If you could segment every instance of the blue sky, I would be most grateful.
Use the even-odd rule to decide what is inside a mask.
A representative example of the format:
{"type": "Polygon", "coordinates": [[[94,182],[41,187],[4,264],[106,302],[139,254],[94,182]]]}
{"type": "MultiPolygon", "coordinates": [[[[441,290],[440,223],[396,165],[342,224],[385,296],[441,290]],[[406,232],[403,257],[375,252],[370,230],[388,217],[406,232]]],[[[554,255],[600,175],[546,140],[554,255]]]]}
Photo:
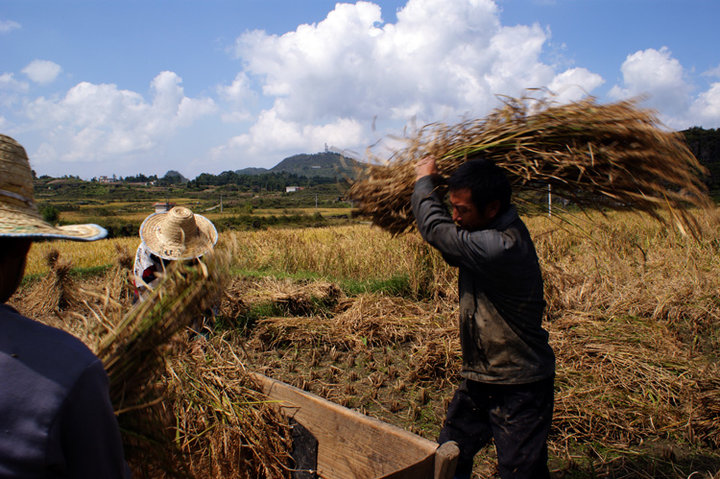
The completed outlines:
{"type": "Polygon", "coordinates": [[[382,140],[392,149],[391,136],[400,134],[404,127],[482,117],[498,106],[497,95],[521,96],[525,88],[548,88],[559,102],[576,101],[589,93],[606,103],[642,95],[668,128],[720,128],[720,28],[720,2],[713,0],[385,0],[347,3],[319,0],[0,0],[0,132],[17,138],[25,147],[38,174],[93,176],[107,175],[162,174],[173,168],[188,177],[253,166],[270,168],[289,155],[322,151],[326,146],[362,157],[366,148],[382,140]]]}

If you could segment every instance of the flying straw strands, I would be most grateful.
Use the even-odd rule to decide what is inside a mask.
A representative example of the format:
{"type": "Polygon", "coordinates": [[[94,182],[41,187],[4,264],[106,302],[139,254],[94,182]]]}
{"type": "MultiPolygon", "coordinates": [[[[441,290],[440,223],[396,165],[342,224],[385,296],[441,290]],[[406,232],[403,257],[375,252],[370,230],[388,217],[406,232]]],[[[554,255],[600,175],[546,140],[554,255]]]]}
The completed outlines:
{"type": "Polygon", "coordinates": [[[414,223],[410,203],[415,177],[414,167],[417,161],[428,156],[435,158],[440,175],[446,179],[460,164],[481,153],[505,169],[516,192],[546,190],[550,184],[553,193],[583,206],[601,206],[617,209],[636,209],[664,221],[659,211],[665,208],[682,233],[699,234],[699,225],[685,207],[689,205],[704,208],[712,206],[701,177],[707,172],[693,155],[679,134],[661,129],[654,112],[637,108],[636,99],[601,106],[593,97],[560,106],[546,100],[507,98],[502,106],[483,119],[468,120],[455,125],[435,123],[421,128],[416,134],[404,139],[406,146],[384,163],[370,162],[350,189],[349,196],[359,204],[357,214],[372,217],[373,223],[395,234],[407,231],[414,223]]]}

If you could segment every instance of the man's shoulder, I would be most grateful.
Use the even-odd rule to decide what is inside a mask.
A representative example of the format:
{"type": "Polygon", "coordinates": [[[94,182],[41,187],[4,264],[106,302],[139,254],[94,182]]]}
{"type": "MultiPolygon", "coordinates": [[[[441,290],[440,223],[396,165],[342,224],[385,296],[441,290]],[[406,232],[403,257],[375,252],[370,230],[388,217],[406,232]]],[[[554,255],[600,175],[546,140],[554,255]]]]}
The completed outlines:
{"type": "Polygon", "coordinates": [[[65,385],[70,385],[91,365],[99,360],[97,356],[80,340],[74,336],[62,330],[44,324],[26,317],[7,305],[0,304],[0,324],[3,330],[0,340],[0,353],[5,355],[44,376],[52,376],[65,385]]]}

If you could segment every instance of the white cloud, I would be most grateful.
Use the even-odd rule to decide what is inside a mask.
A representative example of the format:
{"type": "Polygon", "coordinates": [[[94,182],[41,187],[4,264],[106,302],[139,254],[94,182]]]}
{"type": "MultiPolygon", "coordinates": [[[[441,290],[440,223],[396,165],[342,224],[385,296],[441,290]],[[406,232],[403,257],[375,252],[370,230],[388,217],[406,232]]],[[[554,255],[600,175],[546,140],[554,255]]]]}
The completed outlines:
{"type": "MultiPolygon", "coordinates": [[[[628,56],[621,68],[623,75],[623,85],[614,85],[609,94],[616,99],[623,99],[633,97],[645,97],[645,105],[656,110],[661,121],[667,126],[678,130],[701,125],[708,128],[720,127],[720,82],[715,82],[706,90],[697,94],[693,93],[695,87],[687,78],[687,73],[679,61],[673,57],[668,49],[664,47],[659,50],[651,49],[636,52],[628,56]]],[[[701,74],[705,76],[720,76],[720,66],[701,74]]]]}
{"type": "Polygon", "coordinates": [[[22,28],[20,24],[14,21],[10,20],[0,20],[0,34],[8,33],[14,30],[22,28]]]}
{"type": "MultiPolygon", "coordinates": [[[[116,85],[82,82],[73,87],[60,99],[38,98],[28,104],[26,114],[34,130],[39,130],[43,139],[34,157],[37,162],[47,164],[54,162],[107,162],[132,161],[138,153],[152,151],[183,127],[187,127],[200,117],[213,112],[216,106],[211,99],[192,99],[184,96],[180,78],[175,73],[166,71],[157,75],[151,82],[152,101],[148,102],[139,93],[118,89],[116,85]]],[[[142,169],[147,170],[148,164],[141,164],[142,169]]]]}
{"type": "MultiPolygon", "coordinates": [[[[0,105],[7,113],[15,106],[21,103],[23,95],[29,90],[29,86],[27,82],[19,81],[15,79],[13,73],[4,73],[0,75],[0,105]]],[[[6,124],[10,123],[6,120],[6,124]]]]}
{"type": "Polygon", "coordinates": [[[245,72],[239,72],[236,76],[232,84],[227,86],[220,86],[218,89],[219,94],[226,100],[232,102],[241,104],[249,98],[253,97],[254,93],[250,85],[250,80],[245,72]]]}
{"type": "MultiPolygon", "coordinates": [[[[353,119],[352,133],[342,138],[346,141],[364,141],[372,136],[370,127],[375,117],[400,129],[412,119],[421,124],[437,121],[457,121],[463,116],[481,117],[498,105],[497,94],[521,95],[526,88],[553,86],[562,89],[567,98],[577,98],[580,94],[566,91],[572,82],[589,92],[603,82],[599,76],[582,68],[556,75],[553,67],[539,60],[548,35],[539,25],[504,27],[500,24],[498,6],[491,0],[410,0],[397,13],[397,23],[384,23],[379,5],[364,1],[353,4],[338,3],[322,22],[301,26],[283,35],[271,35],[261,31],[247,32],[237,39],[234,51],[246,68],[225,91],[229,94],[251,79],[260,84],[262,93],[274,102],[246,135],[237,137],[231,146],[271,150],[286,143],[307,144],[308,140],[293,136],[309,134],[298,125],[310,124],[314,135],[338,133],[331,125],[340,125],[344,119],[353,119]],[[272,126],[276,133],[264,131],[272,126]],[[365,130],[362,135],[355,128],[365,130]]],[[[355,149],[367,146],[356,143],[335,143],[336,147],[355,149]]]]}
{"type": "Polygon", "coordinates": [[[720,65],[717,66],[707,71],[702,73],[703,76],[706,76],[720,78],[720,65]]]}
{"type": "MultiPolygon", "coordinates": [[[[419,114],[430,120],[436,120],[439,112],[463,113],[494,102],[493,85],[503,85],[510,81],[521,83],[536,81],[518,59],[506,59],[502,45],[528,41],[540,46],[545,36],[538,30],[517,32],[500,28],[495,3],[485,0],[468,0],[449,3],[441,0],[411,0],[398,14],[398,23],[383,25],[380,8],[372,3],[340,4],[318,25],[302,25],[295,31],[279,36],[253,32],[239,37],[236,51],[247,63],[247,72],[263,79],[263,93],[279,98],[274,107],[281,117],[297,121],[348,116],[369,119],[376,115],[401,115],[397,119],[404,121],[419,114]],[[499,63],[503,64],[484,79],[483,74],[499,63]],[[518,42],[512,43],[512,37],[518,37],[518,42]],[[539,33],[541,39],[530,38],[539,33]]],[[[528,46],[520,45],[517,49],[525,54],[528,46]]]]}
{"type": "Polygon", "coordinates": [[[579,100],[604,83],[604,81],[600,75],[591,72],[584,68],[574,68],[565,71],[555,76],[548,86],[548,89],[555,94],[553,99],[560,103],[567,103],[579,100]]]}
{"type": "Polygon", "coordinates": [[[34,60],[21,71],[26,74],[33,82],[40,84],[47,84],[53,82],[61,72],[61,66],[51,61],[45,60],[34,60]]]}
{"type": "Polygon", "coordinates": [[[692,88],[686,81],[683,69],[679,61],[671,56],[671,52],[664,47],[659,50],[651,49],[635,52],[627,57],[621,68],[624,86],[615,85],[608,94],[614,99],[625,99],[633,97],[646,97],[648,106],[663,112],[669,123],[673,122],[672,117],[685,114],[689,105],[690,95],[692,88]]]}
{"type": "Polygon", "coordinates": [[[222,118],[224,122],[233,122],[246,121],[252,118],[250,109],[257,101],[257,94],[253,89],[248,75],[244,72],[240,72],[236,76],[233,82],[229,85],[222,85],[217,88],[218,95],[229,104],[230,109],[230,113],[223,113],[222,118]]]}
{"type": "Polygon", "coordinates": [[[290,155],[299,152],[308,152],[322,151],[326,146],[367,143],[368,139],[364,135],[364,131],[360,123],[355,120],[346,118],[340,118],[334,121],[318,125],[290,121],[279,118],[275,110],[266,110],[261,113],[257,121],[247,133],[233,137],[225,145],[215,148],[211,151],[212,162],[221,163],[241,156],[255,166],[271,167],[278,162],[276,158],[268,156],[268,149],[275,153],[290,155]]]}
{"type": "Polygon", "coordinates": [[[15,79],[13,73],[4,73],[0,75],[0,93],[3,91],[21,92],[25,92],[29,90],[29,85],[25,82],[19,81],[15,79]]]}
{"type": "Polygon", "coordinates": [[[694,126],[703,125],[708,128],[720,128],[720,81],[712,84],[708,90],[700,94],[693,103],[690,109],[690,116],[691,120],[687,126],[694,126]]]}

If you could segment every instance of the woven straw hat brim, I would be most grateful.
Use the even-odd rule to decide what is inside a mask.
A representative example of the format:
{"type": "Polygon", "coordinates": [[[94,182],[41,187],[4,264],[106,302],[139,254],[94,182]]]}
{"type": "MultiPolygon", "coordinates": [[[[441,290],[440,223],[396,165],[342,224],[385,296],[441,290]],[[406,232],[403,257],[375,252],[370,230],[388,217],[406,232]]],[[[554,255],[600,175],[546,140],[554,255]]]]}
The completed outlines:
{"type": "Polygon", "coordinates": [[[167,217],[167,211],[150,215],[143,222],[140,228],[140,237],[152,254],[167,260],[188,260],[201,257],[212,249],[218,240],[218,234],[216,229],[212,222],[203,216],[198,214],[194,214],[195,221],[198,229],[198,235],[186,239],[182,247],[168,244],[159,234],[161,225],[167,217]]]}
{"type": "Polygon", "coordinates": [[[0,236],[5,237],[34,238],[49,238],[70,240],[89,241],[101,239],[107,236],[107,231],[102,227],[95,224],[85,224],[61,226],[53,226],[26,210],[19,210],[0,203],[0,236]]]}
{"type": "Polygon", "coordinates": [[[25,149],[11,137],[0,134],[0,237],[38,238],[49,238],[90,241],[103,238],[108,234],[104,228],[94,224],[88,224],[65,226],[53,226],[43,220],[38,211],[33,196],[33,177],[25,149]]]}

